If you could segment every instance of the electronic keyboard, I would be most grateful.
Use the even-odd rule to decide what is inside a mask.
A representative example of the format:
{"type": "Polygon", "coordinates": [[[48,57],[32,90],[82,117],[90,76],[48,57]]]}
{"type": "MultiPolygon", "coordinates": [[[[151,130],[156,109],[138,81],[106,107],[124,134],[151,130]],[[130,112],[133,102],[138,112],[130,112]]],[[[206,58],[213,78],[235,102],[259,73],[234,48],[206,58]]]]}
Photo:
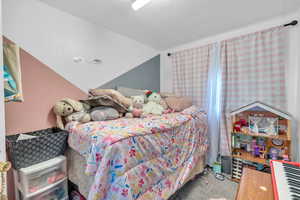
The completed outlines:
{"type": "Polygon", "coordinates": [[[271,162],[272,178],[273,189],[275,200],[300,200],[300,163],[291,162],[283,161],[278,161],[272,160],[271,162]]]}

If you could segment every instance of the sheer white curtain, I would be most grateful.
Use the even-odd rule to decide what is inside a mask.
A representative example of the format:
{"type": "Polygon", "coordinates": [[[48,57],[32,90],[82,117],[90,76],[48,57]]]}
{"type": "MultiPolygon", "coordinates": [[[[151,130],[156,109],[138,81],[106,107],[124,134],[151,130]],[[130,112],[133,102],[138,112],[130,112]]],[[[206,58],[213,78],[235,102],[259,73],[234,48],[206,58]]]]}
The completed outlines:
{"type": "Polygon", "coordinates": [[[220,152],[219,148],[220,144],[220,109],[221,103],[220,105],[221,91],[221,77],[220,54],[220,45],[217,43],[215,43],[212,48],[212,54],[210,62],[210,66],[208,76],[208,87],[207,102],[208,102],[207,106],[208,124],[209,142],[210,146],[207,158],[208,165],[212,165],[216,161],[220,152]]]}
{"type": "Polygon", "coordinates": [[[209,147],[209,152],[207,158],[208,164],[211,164],[216,161],[219,151],[219,126],[220,104],[219,106],[220,98],[220,49],[218,44],[211,44],[200,47],[177,52],[172,55],[173,73],[173,89],[175,94],[183,96],[188,96],[192,98],[194,104],[207,113],[208,117],[209,147]]]}

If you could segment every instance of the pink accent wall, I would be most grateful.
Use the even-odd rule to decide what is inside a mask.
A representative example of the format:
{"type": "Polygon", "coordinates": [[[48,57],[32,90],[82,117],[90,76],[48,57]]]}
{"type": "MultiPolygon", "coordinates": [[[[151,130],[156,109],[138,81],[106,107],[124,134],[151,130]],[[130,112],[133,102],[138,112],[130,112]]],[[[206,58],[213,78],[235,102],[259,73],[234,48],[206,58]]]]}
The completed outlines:
{"type": "MultiPolygon", "coordinates": [[[[56,125],[56,119],[52,109],[53,105],[59,100],[66,97],[74,99],[82,99],[87,97],[87,94],[66,80],[58,74],[25,51],[21,49],[20,52],[22,79],[24,102],[13,102],[5,103],[5,112],[6,134],[8,135],[27,132],[52,127],[56,125]]],[[[11,169],[8,174],[8,199],[13,200],[15,199],[14,195],[13,178],[11,169]]],[[[5,42],[12,42],[7,39],[3,38],[5,42]]]]}
{"type": "Polygon", "coordinates": [[[55,126],[56,122],[55,116],[52,110],[53,105],[59,100],[66,97],[74,99],[79,99],[86,98],[87,94],[70,83],[47,66],[42,63],[22,49],[20,52],[23,90],[24,102],[10,102],[5,104],[5,112],[6,134],[9,135],[19,133],[23,133],[55,126]]]}

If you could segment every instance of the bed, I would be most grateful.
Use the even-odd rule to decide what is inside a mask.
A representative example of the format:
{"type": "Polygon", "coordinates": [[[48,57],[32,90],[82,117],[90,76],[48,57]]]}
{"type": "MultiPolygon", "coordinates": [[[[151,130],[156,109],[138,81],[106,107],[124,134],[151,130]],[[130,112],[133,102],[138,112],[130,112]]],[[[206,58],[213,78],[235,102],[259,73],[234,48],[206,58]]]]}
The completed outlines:
{"type": "Polygon", "coordinates": [[[97,122],[92,122],[81,124],[74,122],[67,124],[66,128],[70,133],[68,142],[70,147],[68,153],[69,179],[79,187],[79,191],[89,200],[158,200],[167,199],[173,194],[195,175],[203,171],[205,155],[208,147],[207,136],[207,115],[193,106],[181,112],[165,114],[161,116],[151,116],[141,119],[136,118],[132,119],[121,118],[116,120],[97,122]]]}

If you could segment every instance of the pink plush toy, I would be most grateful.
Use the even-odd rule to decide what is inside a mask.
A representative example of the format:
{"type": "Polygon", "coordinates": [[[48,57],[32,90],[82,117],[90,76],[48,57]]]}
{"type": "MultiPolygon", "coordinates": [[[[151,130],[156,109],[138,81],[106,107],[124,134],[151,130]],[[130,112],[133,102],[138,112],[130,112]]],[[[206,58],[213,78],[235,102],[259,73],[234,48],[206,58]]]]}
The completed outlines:
{"type": "Polygon", "coordinates": [[[133,109],[132,112],[133,117],[138,117],[136,118],[141,117],[142,113],[143,113],[142,109],[133,109]]]}

